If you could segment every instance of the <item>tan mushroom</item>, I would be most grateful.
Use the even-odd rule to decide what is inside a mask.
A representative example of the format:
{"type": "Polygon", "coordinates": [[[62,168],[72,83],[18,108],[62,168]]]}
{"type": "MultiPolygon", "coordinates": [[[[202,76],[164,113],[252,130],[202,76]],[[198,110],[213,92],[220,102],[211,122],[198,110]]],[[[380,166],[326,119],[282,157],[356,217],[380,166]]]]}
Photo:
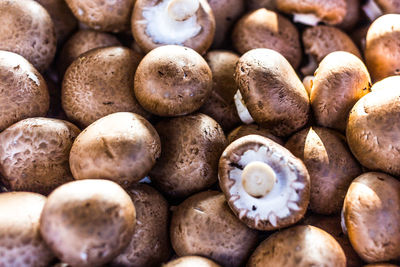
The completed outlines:
{"type": "Polygon", "coordinates": [[[194,266],[199,267],[222,267],[211,260],[204,257],[196,256],[185,256],[177,259],[173,260],[166,264],[163,264],[162,267],[190,267],[194,266]]]}
{"type": "Polygon", "coordinates": [[[266,137],[279,144],[281,145],[285,144],[281,138],[277,137],[270,133],[270,131],[256,124],[246,124],[238,127],[229,133],[227,137],[228,141],[228,143],[231,143],[236,140],[242,137],[249,135],[260,135],[266,137]]]}

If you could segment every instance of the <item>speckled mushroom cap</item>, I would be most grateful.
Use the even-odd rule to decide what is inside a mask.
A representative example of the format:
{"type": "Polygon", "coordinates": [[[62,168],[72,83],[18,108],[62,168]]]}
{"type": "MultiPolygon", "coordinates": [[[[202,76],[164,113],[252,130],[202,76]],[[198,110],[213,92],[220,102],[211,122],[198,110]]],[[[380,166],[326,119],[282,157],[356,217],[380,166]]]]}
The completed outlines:
{"type": "Polygon", "coordinates": [[[372,79],[376,82],[390,76],[400,74],[400,49],[398,45],[400,41],[400,14],[388,14],[380,17],[373,22],[368,31],[366,39],[366,47],[364,53],[366,64],[371,74],[372,79]]]}
{"type": "Polygon", "coordinates": [[[400,258],[400,227],[399,223],[400,217],[399,211],[400,207],[400,182],[394,178],[384,173],[369,172],[357,177],[352,183],[346,195],[343,208],[342,226],[349,237],[351,244],[362,259],[368,262],[380,262],[400,258]]]}
{"type": "Polygon", "coordinates": [[[275,142],[281,145],[285,144],[284,143],[282,139],[271,134],[270,131],[256,124],[245,124],[236,128],[228,134],[227,139],[229,144],[236,140],[242,137],[249,135],[260,135],[270,139],[275,142]]]}
{"type": "Polygon", "coordinates": [[[49,14],[41,5],[34,1],[30,0],[20,0],[16,1],[8,0],[0,0],[0,21],[2,22],[0,26],[0,50],[4,50],[13,52],[19,54],[25,58],[37,69],[41,72],[47,69],[54,57],[56,50],[56,41],[54,25],[49,14]]]}
{"type": "Polygon", "coordinates": [[[60,185],[73,179],[69,167],[68,159],[70,150],[73,142],[80,131],[77,127],[67,121],[45,118],[30,118],[18,122],[0,133],[0,172],[4,183],[8,189],[18,191],[29,191],[47,194],[60,185]]]}
{"type": "Polygon", "coordinates": [[[336,129],[345,132],[348,115],[355,103],[362,97],[370,92],[371,80],[367,69],[362,61],[351,53],[340,51],[331,53],[323,59],[315,73],[313,84],[310,95],[310,100],[316,122],[319,125],[336,129]]]}
{"type": "Polygon", "coordinates": [[[279,136],[286,136],[302,128],[308,122],[310,109],[309,98],[304,86],[294,70],[287,60],[280,54],[274,50],[266,49],[255,49],[248,52],[241,57],[236,67],[236,82],[242,96],[242,101],[253,119],[258,124],[270,130],[272,134],[279,136]]]}
{"type": "Polygon", "coordinates": [[[152,181],[165,195],[176,198],[189,196],[194,193],[208,188],[217,182],[217,178],[218,160],[226,144],[226,139],[223,131],[217,122],[208,116],[203,114],[198,113],[191,115],[163,120],[156,124],[156,129],[160,136],[162,147],[162,153],[156,164],[150,173],[152,181]]]}
{"type": "Polygon", "coordinates": [[[352,109],[349,116],[346,133],[347,140],[353,154],[362,165],[369,169],[382,171],[394,175],[400,175],[400,146],[399,142],[400,120],[400,104],[398,100],[400,96],[400,76],[393,76],[385,79],[373,85],[372,92],[368,94],[359,100],[352,109]]]}
{"type": "Polygon", "coordinates": [[[62,105],[65,112],[69,119],[75,122],[84,128],[100,118],[112,113],[119,112],[132,112],[140,115],[149,118],[150,114],[143,109],[139,104],[133,92],[134,80],[134,75],[142,56],[127,48],[121,47],[109,47],[105,48],[98,48],[83,54],[71,64],[64,76],[62,87],[62,105]]]}
{"type": "Polygon", "coordinates": [[[136,217],[135,208],[128,194],[118,185],[112,181],[102,180],[81,180],[67,183],[59,187],[50,194],[44,207],[40,221],[40,231],[45,241],[55,254],[60,260],[73,266],[100,266],[108,262],[118,255],[129,243],[133,233],[136,221],[136,217]]]}
{"type": "Polygon", "coordinates": [[[134,91],[137,99],[141,105],[148,111],[159,116],[176,116],[189,114],[199,109],[210,95],[212,88],[212,73],[206,61],[200,55],[190,48],[173,45],[169,45],[156,48],[147,54],[140,63],[135,74],[134,91]]]}
{"type": "Polygon", "coordinates": [[[362,57],[357,47],[349,36],[344,32],[337,28],[329,26],[317,25],[319,26],[309,27],[303,32],[302,37],[305,52],[309,58],[309,62],[307,66],[301,68],[301,72],[305,75],[312,75],[318,66],[319,63],[329,54],[336,51],[345,51],[353,54],[362,59],[362,57]]]}
{"type": "Polygon", "coordinates": [[[184,256],[169,262],[170,263],[164,264],[163,263],[162,267],[190,267],[194,266],[199,267],[222,267],[211,260],[207,258],[198,256],[184,256]]]}
{"type": "MultiPolygon", "coordinates": [[[[131,20],[132,32],[136,41],[143,51],[146,53],[155,48],[164,45],[182,45],[191,48],[200,54],[205,53],[212,44],[215,33],[215,29],[216,25],[214,16],[210,6],[206,0],[196,0],[199,5],[193,16],[181,21],[176,20],[168,15],[168,5],[174,1],[178,3],[181,2],[183,6],[190,1],[162,0],[136,0],[131,20]]],[[[186,11],[184,8],[180,11],[186,11]]]]}
{"type": "Polygon", "coordinates": [[[2,102],[0,106],[0,131],[1,131],[20,120],[30,117],[41,116],[45,116],[49,108],[49,95],[47,86],[45,81],[41,74],[23,57],[14,53],[0,50],[0,97],[2,102]]]}
{"type": "Polygon", "coordinates": [[[119,32],[129,30],[130,19],[135,0],[92,0],[88,1],[72,0],[65,0],[71,10],[77,19],[92,28],[97,30],[115,32],[119,32]]]}
{"type": "Polygon", "coordinates": [[[232,37],[232,43],[234,47],[239,53],[243,54],[253,49],[260,48],[266,48],[274,50],[282,54],[290,63],[295,69],[299,66],[302,56],[302,52],[297,28],[287,19],[278,13],[263,8],[251,12],[241,18],[236,24],[233,30],[232,37]]]}
{"type": "Polygon", "coordinates": [[[224,195],[216,191],[207,191],[199,193],[188,198],[175,209],[172,216],[170,232],[172,246],[179,256],[197,255],[207,257],[224,266],[243,266],[253,249],[257,244],[257,232],[246,227],[232,212],[226,202],[224,195]]]}
{"type": "Polygon", "coordinates": [[[150,186],[143,184],[137,184],[126,190],[131,197],[135,207],[136,213],[136,223],[134,232],[131,238],[130,243],[126,249],[109,264],[112,266],[144,266],[142,267],[159,266],[168,259],[171,251],[169,240],[168,221],[169,223],[169,207],[168,203],[163,196],[150,186]]]}
{"type": "Polygon", "coordinates": [[[128,186],[132,183],[140,180],[146,176],[155,163],[156,159],[160,156],[161,143],[158,134],[151,124],[141,116],[134,113],[126,112],[120,112],[108,115],[96,121],[85,129],[76,139],[71,149],[70,156],[70,165],[71,171],[75,179],[107,179],[112,180],[124,186],[128,186]]]}
{"type": "Polygon", "coordinates": [[[39,221],[41,213],[46,201],[46,197],[38,194],[25,192],[9,192],[0,194],[0,249],[1,265],[6,266],[48,266],[54,258],[52,253],[45,243],[40,234],[39,227],[39,221]]]}
{"type": "MultiPolygon", "coordinates": [[[[272,230],[289,226],[295,223],[301,219],[305,213],[310,199],[310,178],[306,168],[301,160],[292,155],[289,150],[269,139],[258,135],[249,135],[238,139],[229,145],[224,151],[220,159],[218,175],[219,179],[219,184],[227,199],[229,205],[238,218],[252,228],[260,230],[272,230]],[[248,190],[245,183],[252,183],[247,179],[246,169],[250,167],[254,163],[260,163],[269,166],[270,173],[264,170],[263,175],[271,177],[271,171],[275,177],[274,183],[271,187],[269,192],[255,196],[248,190]]],[[[255,174],[254,184],[258,187],[263,185],[255,174]]]]}

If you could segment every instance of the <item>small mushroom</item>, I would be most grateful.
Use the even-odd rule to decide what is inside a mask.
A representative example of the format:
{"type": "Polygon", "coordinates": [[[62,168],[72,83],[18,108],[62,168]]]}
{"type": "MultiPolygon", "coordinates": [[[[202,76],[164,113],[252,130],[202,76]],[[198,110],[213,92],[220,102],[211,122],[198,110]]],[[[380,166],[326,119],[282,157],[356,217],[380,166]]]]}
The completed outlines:
{"type": "Polygon", "coordinates": [[[258,135],[249,135],[238,139],[229,145],[222,154],[219,163],[219,184],[226,197],[229,205],[238,218],[252,228],[260,230],[273,230],[289,226],[300,220],[306,212],[310,197],[310,178],[306,168],[301,160],[292,155],[289,150],[269,139],[258,135]]]}
{"type": "Polygon", "coordinates": [[[222,267],[211,260],[207,258],[198,256],[185,256],[177,259],[173,260],[166,264],[163,264],[162,267],[191,267],[195,266],[202,267],[222,267]]]}
{"type": "Polygon", "coordinates": [[[263,128],[256,124],[246,124],[238,127],[232,131],[231,131],[227,137],[228,141],[228,143],[231,143],[236,140],[244,136],[251,135],[260,135],[266,137],[279,144],[281,145],[285,144],[281,138],[277,137],[270,133],[270,131],[264,128],[263,128]]]}
{"type": "Polygon", "coordinates": [[[155,48],[164,45],[180,45],[191,48],[200,54],[205,53],[212,44],[215,33],[215,19],[211,7],[206,0],[136,0],[131,21],[133,36],[137,43],[142,49],[146,53],[155,48]]]}
{"type": "Polygon", "coordinates": [[[226,202],[224,195],[216,191],[207,191],[193,195],[180,204],[174,211],[172,216],[170,232],[172,245],[176,253],[180,256],[197,255],[207,257],[224,266],[243,266],[252,251],[257,244],[258,238],[257,232],[246,227],[232,212],[226,202]]]}
{"type": "Polygon", "coordinates": [[[159,116],[177,116],[189,114],[199,109],[210,95],[212,88],[212,73],[206,61],[197,53],[193,50],[189,48],[178,46],[169,45],[156,48],[147,54],[140,63],[135,74],[134,87],[135,95],[141,106],[148,111],[159,116]]]}
{"type": "Polygon", "coordinates": [[[384,14],[396,14],[400,13],[400,5],[398,1],[396,0],[367,0],[365,5],[362,8],[365,13],[370,20],[373,21],[377,18],[384,14]]]}
{"type": "Polygon", "coordinates": [[[384,173],[369,172],[357,177],[352,183],[346,195],[343,208],[342,221],[342,226],[347,233],[353,247],[362,259],[368,262],[379,262],[397,259],[400,257],[400,227],[399,223],[400,217],[400,182],[394,178],[384,173]]]}

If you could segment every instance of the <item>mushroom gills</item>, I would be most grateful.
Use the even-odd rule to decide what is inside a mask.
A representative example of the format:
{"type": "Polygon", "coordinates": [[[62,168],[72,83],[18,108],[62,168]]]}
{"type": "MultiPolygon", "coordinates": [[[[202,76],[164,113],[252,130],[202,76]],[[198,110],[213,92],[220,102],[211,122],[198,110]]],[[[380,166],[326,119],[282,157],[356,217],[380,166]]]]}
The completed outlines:
{"type": "Polygon", "coordinates": [[[367,2],[362,8],[365,13],[370,20],[373,21],[377,18],[381,16],[383,13],[381,9],[376,3],[374,0],[368,0],[367,2]]]}
{"type": "Polygon", "coordinates": [[[246,124],[250,124],[254,122],[254,120],[248,110],[244,102],[241,94],[239,90],[238,89],[236,93],[234,96],[234,100],[238,115],[242,122],[246,124]]]}
{"type": "Polygon", "coordinates": [[[293,16],[293,20],[295,23],[299,23],[311,26],[317,26],[321,19],[315,15],[310,13],[311,14],[294,13],[293,16]]]}

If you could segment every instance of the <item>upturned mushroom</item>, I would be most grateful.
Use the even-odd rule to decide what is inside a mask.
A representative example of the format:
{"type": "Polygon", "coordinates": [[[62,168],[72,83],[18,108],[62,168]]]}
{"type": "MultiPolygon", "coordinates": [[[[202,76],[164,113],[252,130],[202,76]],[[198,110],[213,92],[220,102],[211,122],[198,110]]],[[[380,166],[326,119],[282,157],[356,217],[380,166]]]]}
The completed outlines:
{"type": "Polygon", "coordinates": [[[377,18],[384,14],[396,14],[400,13],[400,5],[398,1],[396,0],[367,0],[365,4],[362,8],[365,13],[370,20],[373,21],[377,18]]]}
{"type": "Polygon", "coordinates": [[[227,137],[228,143],[231,143],[236,140],[242,137],[249,135],[260,135],[266,137],[279,144],[281,145],[285,144],[281,138],[277,137],[270,133],[270,131],[256,124],[245,124],[240,126],[239,126],[229,133],[227,137]]]}
{"type": "Polygon", "coordinates": [[[289,150],[269,139],[258,135],[249,135],[238,139],[229,145],[224,151],[220,159],[218,175],[220,187],[224,193],[229,205],[238,218],[252,228],[260,230],[273,230],[286,227],[294,224],[304,216],[310,199],[310,178],[306,168],[301,160],[292,155],[289,150]]]}
{"type": "Polygon", "coordinates": [[[211,260],[207,258],[198,256],[185,256],[177,259],[173,260],[166,264],[163,264],[162,267],[190,267],[194,266],[203,267],[222,267],[211,260]]]}

